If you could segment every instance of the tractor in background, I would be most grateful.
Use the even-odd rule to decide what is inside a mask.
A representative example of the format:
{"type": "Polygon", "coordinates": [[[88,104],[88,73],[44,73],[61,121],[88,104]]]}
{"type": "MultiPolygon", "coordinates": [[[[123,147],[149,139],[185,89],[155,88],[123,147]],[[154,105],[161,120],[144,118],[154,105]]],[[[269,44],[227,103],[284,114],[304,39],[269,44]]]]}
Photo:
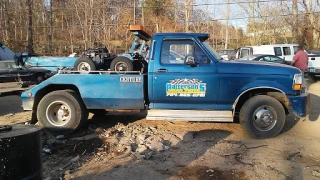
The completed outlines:
{"type": "Polygon", "coordinates": [[[60,57],[42,56],[32,55],[27,52],[23,52],[15,53],[14,59],[17,65],[21,65],[31,67],[39,67],[53,71],[64,70],[62,69],[78,71],[84,73],[91,71],[101,70],[120,71],[140,71],[145,72],[147,68],[147,61],[145,60],[146,54],[148,51],[148,47],[146,44],[151,37],[148,33],[146,33],[143,26],[137,25],[131,25],[129,30],[136,36],[132,44],[130,51],[127,53],[117,55],[110,53],[106,47],[100,47],[96,48],[88,49],[83,52],[80,57],[60,57]]]}

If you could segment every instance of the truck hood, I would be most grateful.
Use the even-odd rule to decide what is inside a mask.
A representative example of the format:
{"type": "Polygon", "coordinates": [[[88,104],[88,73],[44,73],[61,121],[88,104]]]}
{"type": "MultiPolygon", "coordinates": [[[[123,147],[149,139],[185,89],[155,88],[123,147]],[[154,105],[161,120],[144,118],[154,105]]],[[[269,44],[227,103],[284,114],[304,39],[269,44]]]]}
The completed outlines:
{"type": "Polygon", "coordinates": [[[283,75],[291,75],[296,74],[301,72],[299,69],[292,66],[287,65],[278,63],[267,62],[257,61],[242,60],[226,61],[222,60],[223,61],[219,61],[218,65],[219,67],[218,69],[219,73],[238,74],[262,74],[283,75]]]}

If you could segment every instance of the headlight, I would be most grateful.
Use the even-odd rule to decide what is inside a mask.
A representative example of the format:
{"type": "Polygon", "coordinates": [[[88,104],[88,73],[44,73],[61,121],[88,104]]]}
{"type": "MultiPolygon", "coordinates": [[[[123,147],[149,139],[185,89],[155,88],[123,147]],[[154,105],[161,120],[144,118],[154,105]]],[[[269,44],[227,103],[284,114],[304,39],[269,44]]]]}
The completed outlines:
{"type": "Polygon", "coordinates": [[[304,80],[302,74],[295,74],[293,80],[293,90],[300,90],[302,89],[303,81],[304,80]]]}

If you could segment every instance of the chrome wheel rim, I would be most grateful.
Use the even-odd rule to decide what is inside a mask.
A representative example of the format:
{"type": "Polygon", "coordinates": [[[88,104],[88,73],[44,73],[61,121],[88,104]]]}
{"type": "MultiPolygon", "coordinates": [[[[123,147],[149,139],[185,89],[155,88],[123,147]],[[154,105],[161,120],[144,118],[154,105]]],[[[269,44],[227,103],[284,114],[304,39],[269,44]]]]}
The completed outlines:
{"type": "Polygon", "coordinates": [[[276,124],[277,120],[277,115],[276,111],[273,107],[269,106],[262,106],[258,108],[257,108],[254,113],[252,118],[253,120],[253,124],[255,127],[257,129],[261,131],[268,131],[272,129],[276,124]]]}
{"type": "Polygon", "coordinates": [[[91,71],[91,69],[90,65],[86,62],[81,62],[80,64],[79,62],[78,69],[80,71],[91,71]]]}
{"type": "Polygon", "coordinates": [[[127,71],[128,66],[127,65],[126,63],[122,62],[117,62],[115,65],[115,70],[118,71],[127,71]]]}
{"type": "Polygon", "coordinates": [[[46,116],[49,123],[55,126],[63,126],[67,124],[70,121],[71,117],[71,110],[70,106],[66,103],[62,101],[54,101],[47,107],[46,112],[46,116]]]}

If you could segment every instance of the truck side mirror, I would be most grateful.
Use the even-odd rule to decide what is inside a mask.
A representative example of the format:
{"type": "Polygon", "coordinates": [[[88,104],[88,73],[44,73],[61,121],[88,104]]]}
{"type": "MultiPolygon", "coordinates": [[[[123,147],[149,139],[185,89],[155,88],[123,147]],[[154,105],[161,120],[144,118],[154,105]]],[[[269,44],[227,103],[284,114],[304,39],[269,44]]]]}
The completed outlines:
{"type": "Polygon", "coordinates": [[[195,61],[193,56],[187,56],[185,59],[185,60],[184,64],[188,65],[192,67],[195,67],[197,65],[195,61]]]}

